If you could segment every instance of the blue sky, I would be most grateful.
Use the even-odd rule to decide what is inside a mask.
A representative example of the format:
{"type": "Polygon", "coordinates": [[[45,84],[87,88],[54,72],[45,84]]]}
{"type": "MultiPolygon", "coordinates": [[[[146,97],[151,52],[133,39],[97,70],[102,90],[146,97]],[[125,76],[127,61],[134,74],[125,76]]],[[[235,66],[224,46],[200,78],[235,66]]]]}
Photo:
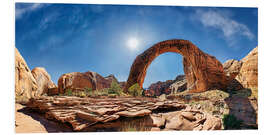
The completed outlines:
{"type": "MultiPolygon", "coordinates": [[[[202,50],[207,53],[214,56],[223,63],[229,59],[235,59],[240,60],[258,45],[258,12],[257,8],[235,8],[213,7],[192,7],[170,6],[150,6],[118,5],[66,4],[15,3],[15,45],[21,53],[31,70],[35,67],[45,67],[55,83],[62,74],[72,72],[80,72],[93,71],[105,76],[113,74],[121,81],[127,81],[130,68],[136,56],[154,44],[161,41],[176,38],[190,40],[202,50]]],[[[173,79],[178,75],[183,74],[182,56],[174,53],[165,53],[155,59],[148,69],[144,84],[144,87],[148,87],[151,83],[173,79]]]]}

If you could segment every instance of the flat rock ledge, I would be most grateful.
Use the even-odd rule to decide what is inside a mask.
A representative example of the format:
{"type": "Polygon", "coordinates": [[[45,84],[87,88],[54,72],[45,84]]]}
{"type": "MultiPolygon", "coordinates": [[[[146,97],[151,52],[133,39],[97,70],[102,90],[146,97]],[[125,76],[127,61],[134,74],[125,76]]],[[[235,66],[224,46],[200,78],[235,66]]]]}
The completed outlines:
{"type": "Polygon", "coordinates": [[[28,102],[27,107],[38,112],[45,114],[45,118],[52,120],[56,120],[62,123],[70,125],[74,131],[81,131],[86,128],[99,123],[104,123],[113,121],[118,119],[121,117],[137,117],[150,116],[153,122],[153,127],[151,131],[170,130],[216,130],[221,129],[222,126],[220,118],[217,118],[211,115],[204,113],[200,111],[191,109],[188,105],[175,101],[168,100],[166,101],[160,101],[159,99],[149,98],[129,98],[125,97],[117,98],[84,98],[65,96],[57,96],[53,97],[47,96],[43,96],[43,97],[32,99],[28,102]]]}

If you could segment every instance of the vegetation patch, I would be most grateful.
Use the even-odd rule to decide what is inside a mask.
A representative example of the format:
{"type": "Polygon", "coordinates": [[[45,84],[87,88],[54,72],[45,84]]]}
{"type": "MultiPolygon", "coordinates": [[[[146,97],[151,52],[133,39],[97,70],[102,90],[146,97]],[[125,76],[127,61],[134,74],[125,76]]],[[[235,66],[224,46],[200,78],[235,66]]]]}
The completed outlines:
{"type": "Polygon", "coordinates": [[[241,127],[242,122],[243,122],[242,120],[238,120],[234,115],[230,114],[225,114],[224,116],[223,114],[222,122],[223,120],[224,129],[240,129],[241,127]]]}
{"type": "Polygon", "coordinates": [[[132,85],[128,90],[128,92],[131,96],[136,97],[141,97],[143,92],[143,91],[137,82],[136,84],[132,85]]]}

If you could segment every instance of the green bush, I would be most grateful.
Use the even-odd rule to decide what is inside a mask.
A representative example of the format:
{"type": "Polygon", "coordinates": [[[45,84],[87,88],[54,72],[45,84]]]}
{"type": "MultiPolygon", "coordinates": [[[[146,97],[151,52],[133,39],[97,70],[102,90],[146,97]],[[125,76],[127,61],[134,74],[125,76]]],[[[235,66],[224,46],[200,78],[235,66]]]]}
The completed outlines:
{"type": "Polygon", "coordinates": [[[223,123],[225,129],[240,129],[242,122],[242,120],[238,120],[234,115],[228,114],[224,114],[222,119],[223,123]]]}
{"type": "Polygon", "coordinates": [[[120,95],[122,95],[123,91],[119,84],[114,80],[113,80],[111,84],[111,86],[108,90],[108,94],[115,94],[119,96],[120,95]]]}
{"type": "Polygon", "coordinates": [[[72,96],[73,94],[71,89],[68,89],[66,90],[64,95],[68,96],[72,96]]]}
{"type": "Polygon", "coordinates": [[[93,95],[93,91],[92,88],[85,87],[84,90],[85,95],[88,96],[93,95]]]}
{"type": "Polygon", "coordinates": [[[131,95],[135,97],[140,96],[142,96],[142,92],[143,92],[141,88],[138,83],[137,83],[133,85],[128,89],[128,93],[131,95]]]}

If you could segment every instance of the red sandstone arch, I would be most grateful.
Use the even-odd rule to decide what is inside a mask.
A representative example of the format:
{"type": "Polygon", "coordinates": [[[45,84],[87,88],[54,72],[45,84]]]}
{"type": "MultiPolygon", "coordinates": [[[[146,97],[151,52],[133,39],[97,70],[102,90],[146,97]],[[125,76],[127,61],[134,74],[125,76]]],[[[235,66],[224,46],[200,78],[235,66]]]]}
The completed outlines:
{"type": "Polygon", "coordinates": [[[223,68],[222,64],[214,57],[205,53],[198,48],[188,40],[172,39],[174,40],[168,40],[160,42],[154,45],[145,51],[141,54],[137,56],[131,67],[130,73],[126,84],[124,89],[126,93],[129,87],[136,83],[138,83],[142,89],[145,76],[146,76],[147,69],[154,59],[161,54],[168,52],[173,52],[181,54],[183,57],[184,72],[187,80],[187,87],[190,92],[202,92],[207,90],[216,88],[219,89],[223,89],[226,87],[227,81],[223,68]]]}

